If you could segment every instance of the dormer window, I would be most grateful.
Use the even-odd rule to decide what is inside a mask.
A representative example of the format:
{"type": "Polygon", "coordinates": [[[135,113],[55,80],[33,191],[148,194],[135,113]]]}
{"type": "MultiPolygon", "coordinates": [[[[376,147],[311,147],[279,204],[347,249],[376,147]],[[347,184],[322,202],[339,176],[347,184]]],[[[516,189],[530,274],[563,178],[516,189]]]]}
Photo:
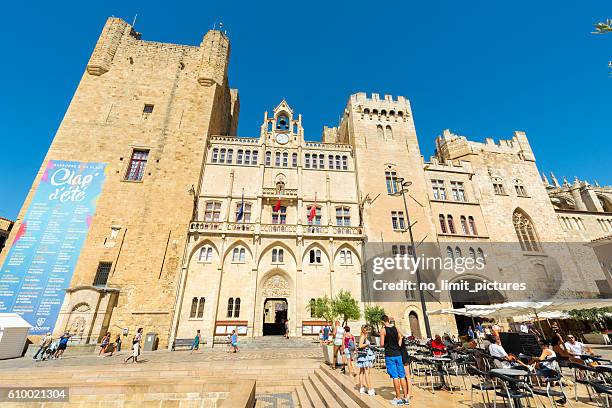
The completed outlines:
{"type": "Polygon", "coordinates": [[[289,120],[287,116],[285,115],[280,115],[277,117],[276,126],[276,130],[284,131],[288,131],[290,128],[289,120]]]}

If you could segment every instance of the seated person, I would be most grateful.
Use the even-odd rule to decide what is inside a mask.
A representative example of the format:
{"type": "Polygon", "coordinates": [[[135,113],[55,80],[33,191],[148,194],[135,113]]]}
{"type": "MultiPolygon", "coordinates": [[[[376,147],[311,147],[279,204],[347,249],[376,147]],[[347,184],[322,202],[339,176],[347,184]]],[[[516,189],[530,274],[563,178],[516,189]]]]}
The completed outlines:
{"type": "Polygon", "coordinates": [[[546,339],[541,342],[542,352],[540,356],[533,359],[532,362],[538,364],[539,366],[536,372],[539,376],[547,378],[555,378],[558,374],[558,366],[557,361],[548,361],[549,359],[557,357],[556,353],[551,347],[552,341],[546,339]]]}
{"type": "Polygon", "coordinates": [[[565,347],[568,352],[576,356],[579,356],[589,354],[594,354],[591,348],[583,343],[576,340],[574,336],[571,334],[567,336],[568,340],[565,344],[565,347]]]}
{"type": "Polygon", "coordinates": [[[567,351],[566,347],[564,346],[562,336],[557,332],[556,335],[552,340],[552,349],[556,354],[559,360],[565,360],[581,364],[585,364],[583,360],[571,353],[567,351]]]}
{"type": "Polygon", "coordinates": [[[493,357],[498,358],[494,360],[494,365],[498,368],[511,368],[518,365],[525,367],[529,369],[529,366],[525,364],[512,354],[508,354],[505,350],[501,344],[500,338],[490,335],[488,340],[491,343],[488,350],[489,354],[493,357]]]}
{"type": "Polygon", "coordinates": [[[446,354],[446,348],[439,334],[436,334],[434,339],[431,342],[430,346],[432,350],[433,355],[436,356],[440,356],[444,354],[446,354]]]}

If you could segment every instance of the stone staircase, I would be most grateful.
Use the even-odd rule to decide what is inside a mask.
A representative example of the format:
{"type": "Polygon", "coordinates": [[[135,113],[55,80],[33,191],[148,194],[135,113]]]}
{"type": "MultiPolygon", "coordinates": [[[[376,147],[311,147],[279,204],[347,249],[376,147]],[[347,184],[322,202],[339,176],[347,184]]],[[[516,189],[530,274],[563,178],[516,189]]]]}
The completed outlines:
{"type": "Polygon", "coordinates": [[[317,408],[321,407],[334,408],[378,408],[387,407],[388,403],[380,396],[370,396],[366,394],[360,394],[358,387],[351,378],[343,374],[336,370],[332,370],[329,366],[322,364],[308,378],[303,380],[301,385],[296,388],[299,403],[301,408],[317,408]]]}

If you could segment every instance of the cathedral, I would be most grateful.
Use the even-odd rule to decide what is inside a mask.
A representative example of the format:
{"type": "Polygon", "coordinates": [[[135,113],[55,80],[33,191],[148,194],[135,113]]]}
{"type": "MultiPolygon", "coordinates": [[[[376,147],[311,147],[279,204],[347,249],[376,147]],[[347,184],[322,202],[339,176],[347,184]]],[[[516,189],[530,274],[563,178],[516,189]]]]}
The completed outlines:
{"type": "MultiPolygon", "coordinates": [[[[86,232],[57,304],[57,313],[46,315],[54,334],[70,330],[81,343],[95,343],[107,332],[131,334],[139,327],[158,335],[161,346],[170,346],[175,339],[191,338],[198,329],[207,340],[236,331],[248,337],[282,333],[287,319],[291,336],[317,336],[324,322],[310,314],[309,301],[348,290],[363,308],[371,303],[381,304],[403,332],[423,337],[426,332],[421,296],[428,310],[458,307],[475,300],[446,290],[434,296],[407,290],[399,299],[373,296],[370,250],[377,245],[393,255],[413,253],[412,247],[429,246],[442,258],[483,260],[483,270],[439,276],[447,281],[527,281],[527,293],[517,294],[501,289],[489,292],[483,302],[534,299],[534,293],[577,298],[608,297],[612,291],[612,189],[576,179],[571,182],[541,175],[526,133],[517,130],[506,140],[475,142],[446,130],[435,140],[435,155],[426,161],[421,153],[409,100],[402,96],[357,93],[350,95],[337,127],[324,127],[320,141],[309,140],[300,115],[285,99],[264,114],[258,138],[236,135],[240,103],[237,89],[231,89],[227,73],[231,44],[226,33],[211,29],[198,47],[145,41],[125,20],[108,18],[75,93],[0,256],[4,275],[13,262],[8,248],[30,230],[24,227],[30,206],[36,205],[36,192],[47,179],[51,165],[60,162],[97,163],[105,174],[86,232]]],[[[454,316],[429,316],[432,333],[455,332],[459,329],[454,316]]],[[[355,331],[364,321],[349,322],[355,331]]],[[[45,319],[30,323],[43,328],[45,319]]]]}

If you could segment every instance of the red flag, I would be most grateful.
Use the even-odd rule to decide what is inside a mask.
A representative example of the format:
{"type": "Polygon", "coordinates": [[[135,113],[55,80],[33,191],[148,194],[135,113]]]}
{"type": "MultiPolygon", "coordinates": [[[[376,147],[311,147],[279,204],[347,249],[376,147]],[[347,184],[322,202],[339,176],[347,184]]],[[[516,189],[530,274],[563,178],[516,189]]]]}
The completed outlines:
{"type": "Polygon", "coordinates": [[[316,203],[317,199],[316,196],[316,192],[315,194],[315,201],[311,207],[309,212],[308,219],[309,222],[312,222],[316,216],[316,208],[317,210],[316,203]]]}
{"type": "Polygon", "coordinates": [[[274,212],[278,212],[280,210],[281,206],[281,202],[280,195],[276,204],[273,209],[274,212]]]}

